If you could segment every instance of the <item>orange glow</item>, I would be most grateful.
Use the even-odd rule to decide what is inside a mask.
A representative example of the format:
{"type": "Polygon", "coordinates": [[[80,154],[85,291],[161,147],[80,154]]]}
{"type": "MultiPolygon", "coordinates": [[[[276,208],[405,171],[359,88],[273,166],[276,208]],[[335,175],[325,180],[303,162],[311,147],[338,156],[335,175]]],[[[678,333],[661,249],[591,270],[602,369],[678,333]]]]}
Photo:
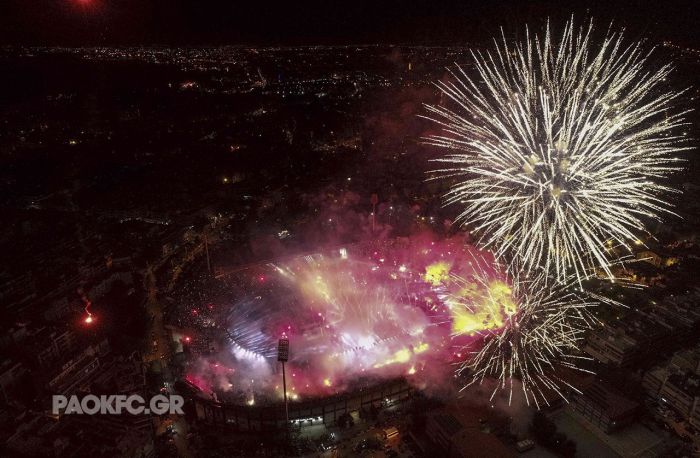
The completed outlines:
{"type": "Polygon", "coordinates": [[[451,268],[452,267],[450,263],[444,261],[440,261],[429,265],[426,267],[426,271],[423,277],[425,281],[435,286],[439,286],[448,282],[451,268]]]}
{"type": "Polygon", "coordinates": [[[494,281],[486,285],[468,284],[450,299],[451,311],[453,321],[452,330],[454,334],[470,335],[483,330],[502,328],[506,321],[517,312],[517,305],[514,300],[510,286],[500,281],[494,281]]]}

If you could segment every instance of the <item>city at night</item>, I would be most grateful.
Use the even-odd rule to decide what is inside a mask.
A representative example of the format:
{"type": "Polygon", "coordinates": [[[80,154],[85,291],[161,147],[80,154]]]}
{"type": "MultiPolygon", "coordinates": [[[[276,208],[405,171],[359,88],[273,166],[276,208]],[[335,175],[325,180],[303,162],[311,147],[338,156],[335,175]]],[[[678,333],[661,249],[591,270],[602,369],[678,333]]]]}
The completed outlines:
{"type": "Polygon", "coordinates": [[[603,457],[700,457],[700,19],[700,4],[693,1],[592,0],[584,1],[447,0],[259,3],[218,0],[6,0],[0,12],[0,457],[402,457],[603,457]]]}

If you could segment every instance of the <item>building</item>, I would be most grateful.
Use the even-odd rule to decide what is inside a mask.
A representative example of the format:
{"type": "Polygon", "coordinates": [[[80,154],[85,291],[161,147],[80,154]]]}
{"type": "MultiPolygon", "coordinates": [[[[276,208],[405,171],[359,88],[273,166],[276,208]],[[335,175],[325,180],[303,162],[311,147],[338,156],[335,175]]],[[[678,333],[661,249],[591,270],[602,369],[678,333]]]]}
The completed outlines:
{"type": "Polygon", "coordinates": [[[66,356],[71,354],[75,351],[76,345],[76,338],[74,332],[68,328],[64,329],[42,327],[35,330],[30,330],[22,340],[16,343],[23,345],[32,360],[42,369],[53,368],[60,364],[66,356]]]}
{"type": "Polygon", "coordinates": [[[144,458],[155,456],[153,437],[152,422],[149,415],[137,415],[123,414],[121,415],[99,415],[95,416],[75,415],[64,417],[62,421],[67,419],[72,428],[79,430],[84,438],[89,441],[93,450],[92,454],[88,456],[140,457],[144,458]]]}
{"type": "Polygon", "coordinates": [[[91,391],[96,391],[107,394],[123,394],[128,395],[135,394],[144,395],[146,384],[145,374],[141,362],[137,358],[132,359],[121,359],[102,362],[102,369],[99,374],[93,378],[91,391]]]}
{"type": "Polygon", "coordinates": [[[452,458],[483,457],[512,457],[516,455],[515,450],[510,449],[491,433],[487,422],[473,409],[452,406],[435,411],[428,416],[426,427],[426,434],[439,448],[441,452],[434,455],[452,458]]]}
{"type": "Polygon", "coordinates": [[[12,394],[13,390],[20,384],[24,376],[27,372],[26,368],[20,363],[6,358],[0,365],[0,396],[3,403],[9,403],[13,397],[12,394]]]}
{"type": "Polygon", "coordinates": [[[32,275],[28,272],[14,277],[6,272],[0,272],[0,300],[7,309],[19,310],[28,304],[37,297],[36,286],[32,275]]]}
{"type": "Polygon", "coordinates": [[[637,341],[619,330],[609,327],[605,327],[591,334],[586,341],[583,350],[594,358],[603,363],[623,367],[631,365],[637,359],[639,346],[637,341]]]}
{"type": "Polygon", "coordinates": [[[635,256],[638,260],[646,262],[658,268],[663,267],[668,267],[673,265],[677,263],[678,259],[670,254],[662,252],[661,250],[656,250],[647,249],[636,252],[635,256]]]}
{"type": "Polygon", "coordinates": [[[50,392],[58,394],[71,395],[79,391],[88,391],[90,382],[97,373],[101,359],[110,351],[106,340],[98,344],[90,346],[85,349],[63,365],[60,369],[49,381],[47,385],[50,392]]]}
{"type": "Polygon", "coordinates": [[[670,375],[664,384],[660,389],[658,395],[661,401],[673,407],[675,410],[686,418],[689,418],[699,402],[700,398],[700,378],[694,374],[680,371],[670,375]]]}
{"type": "MultiPolygon", "coordinates": [[[[358,412],[362,409],[369,409],[373,405],[377,406],[387,402],[393,404],[409,400],[416,389],[403,379],[396,379],[383,382],[357,390],[321,398],[290,403],[288,413],[290,421],[294,424],[318,424],[335,425],[341,416],[353,412],[358,412]]],[[[277,402],[268,404],[248,403],[242,400],[241,403],[221,402],[213,399],[190,383],[190,388],[193,393],[192,399],[197,417],[201,422],[226,426],[235,431],[268,432],[282,429],[285,424],[285,413],[284,404],[277,402]]]]}
{"type": "Polygon", "coordinates": [[[23,456],[67,456],[63,454],[66,448],[60,440],[52,440],[52,438],[59,438],[62,427],[58,422],[44,415],[30,411],[26,411],[13,420],[14,430],[5,442],[5,446],[6,452],[16,455],[23,456]]]}
{"type": "Polygon", "coordinates": [[[46,321],[53,322],[59,321],[78,310],[82,309],[84,306],[83,302],[78,298],[69,299],[68,297],[64,296],[50,302],[47,306],[43,307],[42,316],[46,321]]]}
{"type": "Polygon", "coordinates": [[[129,458],[133,457],[148,458],[155,456],[150,420],[149,416],[145,415],[125,420],[124,416],[112,415],[85,416],[81,415],[66,416],[59,419],[35,412],[27,411],[12,419],[12,429],[4,445],[5,456],[15,456],[36,457],[41,456],[74,458],[104,456],[129,458]],[[132,425],[131,420],[141,421],[141,425],[132,425]]]}
{"type": "Polygon", "coordinates": [[[700,347],[682,350],[675,353],[665,366],[652,368],[643,376],[642,385],[648,395],[671,407],[690,422],[693,426],[700,427],[700,347]]]}
{"type": "Polygon", "coordinates": [[[573,401],[568,407],[576,412],[605,433],[610,433],[632,423],[636,419],[639,409],[639,404],[625,397],[604,382],[592,378],[587,384],[582,387],[581,393],[574,396],[573,401]]]}
{"type": "Polygon", "coordinates": [[[700,429],[700,403],[696,403],[692,412],[688,420],[691,425],[697,429],[700,429]]]}
{"type": "Polygon", "coordinates": [[[672,372],[667,367],[654,367],[645,373],[642,382],[642,386],[649,397],[657,398],[659,392],[672,372]]]}
{"type": "Polygon", "coordinates": [[[697,375],[700,375],[700,347],[695,347],[695,348],[679,351],[674,354],[670,362],[670,366],[673,370],[687,372],[697,375]]]}
{"type": "Polygon", "coordinates": [[[693,332],[697,322],[690,316],[682,317],[683,313],[668,304],[664,304],[630,312],[625,318],[591,333],[587,338],[583,350],[598,361],[618,367],[629,367],[644,361],[649,356],[669,354],[678,348],[687,336],[693,332]]]}

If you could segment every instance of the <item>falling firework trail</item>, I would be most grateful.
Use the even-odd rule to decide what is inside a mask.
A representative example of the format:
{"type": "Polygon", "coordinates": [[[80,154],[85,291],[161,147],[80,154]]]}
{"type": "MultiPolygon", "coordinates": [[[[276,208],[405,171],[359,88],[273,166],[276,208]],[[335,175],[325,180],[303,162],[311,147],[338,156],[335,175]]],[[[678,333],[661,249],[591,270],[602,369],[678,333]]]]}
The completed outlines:
{"type": "Polygon", "coordinates": [[[553,38],[547,25],[543,37],[526,33],[525,42],[496,41],[492,51],[471,53],[477,78],[470,77],[460,66],[451,72],[455,81],[436,83],[455,107],[427,106],[428,118],[442,126],[444,133],[426,138],[427,143],[453,151],[437,160],[446,167],[435,171],[435,177],[452,183],[444,203],[463,205],[457,220],[478,232],[481,246],[493,250],[496,256],[517,262],[528,274],[541,269],[560,282],[574,274],[579,283],[599,268],[612,280],[611,264],[619,260],[618,247],[630,252],[630,244],[645,230],[644,219],[660,220],[660,215],[671,213],[670,206],[660,195],[674,190],[656,182],[681,167],[672,154],[685,149],[685,112],[674,107],[683,92],[665,88],[671,65],[647,71],[649,55],[639,44],[626,45],[620,33],[609,33],[598,47],[592,44],[593,25],[576,29],[570,20],[560,40],[553,38]]]}
{"type": "Polygon", "coordinates": [[[90,308],[92,304],[91,302],[85,293],[81,290],[79,292],[81,296],[81,298],[85,306],[84,311],[86,315],[83,321],[87,324],[91,324],[94,320],[92,313],[90,312],[90,308]]]}

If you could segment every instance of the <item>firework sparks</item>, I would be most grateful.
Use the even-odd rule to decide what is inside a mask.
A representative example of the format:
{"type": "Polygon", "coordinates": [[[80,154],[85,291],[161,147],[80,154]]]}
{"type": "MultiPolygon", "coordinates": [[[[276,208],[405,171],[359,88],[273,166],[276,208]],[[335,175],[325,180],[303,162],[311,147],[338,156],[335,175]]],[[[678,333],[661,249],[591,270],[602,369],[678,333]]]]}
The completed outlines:
{"type": "MultiPolygon", "coordinates": [[[[547,403],[546,391],[553,391],[566,400],[564,386],[576,390],[560,377],[559,372],[562,368],[588,372],[575,364],[586,357],[579,355],[579,348],[584,332],[597,321],[590,313],[590,308],[600,304],[600,299],[585,293],[573,292],[573,288],[564,286],[548,287],[541,276],[534,280],[510,280],[510,300],[517,305],[517,313],[507,314],[503,327],[479,332],[483,337],[480,349],[472,351],[473,342],[460,349],[460,354],[467,356],[457,369],[457,374],[468,373],[472,380],[465,386],[480,384],[486,379],[497,379],[491,398],[500,390],[509,390],[509,403],[513,397],[514,380],[519,380],[527,403],[534,402],[539,409],[541,402],[547,403]]],[[[502,296],[499,301],[504,301],[502,296]]]]}
{"type": "Polygon", "coordinates": [[[560,40],[553,38],[547,25],[543,36],[526,34],[525,42],[496,41],[493,51],[472,53],[475,79],[459,67],[451,73],[455,81],[436,83],[444,95],[455,104],[455,110],[439,106],[427,106],[428,118],[442,126],[444,134],[428,137],[427,142],[453,151],[438,160],[447,166],[435,172],[435,177],[454,181],[444,202],[463,206],[457,220],[479,232],[481,246],[493,250],[497,257],[516,260],[527,273],[542,269],[560,282],[574,274],[580,282],[599,268],[612,280],[611,265],[619,257],[617,248],[630,248],[644,229],[643,219],[659,220],[661,215],[671,213],[669,204],[659,197],[673,189],[656,182],[680,167],[673,153],[684,149],[685,112],[673,107],[684,91],[667,90],[665,81],[672,69],[669,64],[652,71],[646,70],[649,57],[640,44],[625,45],[621,34],[610,33],[599,46],[592,45],[593,26],[577,28],[569,21],[560,40]]]}
{"type": "Polygon", "coordinates": [[[507,321],[517,311],[517,304],[513,301],[511,288],[503,281],[499,279],[488,279],[478,276],[474,276],[468,279],[452,274],[453,292],[449,293],[445,301],[451,311],[452,327],[453,336],[468,335],[473,335],[481,330],[502,328],[507,321]]]}
{"type": "Polygon", "coordinates": [[[466,245],[462,237],[434,241],[429,234],[398,242],[358,244],[340,250],[306,255],[254,267],[225,283],[231,291],[220,296],[226,306],[204,307],[202,313],[191,315],[191,303],[183,304],[183,311],[209,333],[221,334],[226,344],[217,360],[219,367],[210,364],[210,356],[199,358],[188,374],[203,389],[214,388],[231,401],[246,402],[255,394],[256,405],[280,399],[283,393],[275,370],[278,338],[282,333],[288,335],[293,351],[287,364],[289,397],[294,400],[340,392],[371,381],[406,376],[417,386],[431,389],[440,383],[450,384],[452,336],[458,326],[463,338],[460,343],[480,339],[479,331],[505,326],[509,314],[515,313],[515,304],[507,301],[509,290],[500,266],[494,266],[493,256],[466,245]],[[463,310],[460,305],[468,302],[471,308],[463,310]],[[483,280],[484,284],[471,284],[483,280]]]}
{"type": "MultiPolygon", "coordinates": [[[[442,342],[443,332],[429,329],[436,325],[422,308],[414,303],[419,295],[430,294],[431,290],[418,271],[404,267],[402,272],[398,262],[390,262],[382,254],[374,261],[343,249],[338,255],[313,254],[266,266],[266,285],[247,292],[229,309],[224,327],[238,368],[245,367],[257,374],[259,393],[281,393],[280,388],[271,389],[270,361],[274,361],[279,332],[286,332],[295,347],[294,356],[290,360],[292,399],[341,390],[349,383],[365,374],[372,376],[405,374],[412,366],[421,365],[428,357],[425,353],[442,342]]],[[[232,384],[239,388],[249,385],[240,380],[232,384]]]]}

